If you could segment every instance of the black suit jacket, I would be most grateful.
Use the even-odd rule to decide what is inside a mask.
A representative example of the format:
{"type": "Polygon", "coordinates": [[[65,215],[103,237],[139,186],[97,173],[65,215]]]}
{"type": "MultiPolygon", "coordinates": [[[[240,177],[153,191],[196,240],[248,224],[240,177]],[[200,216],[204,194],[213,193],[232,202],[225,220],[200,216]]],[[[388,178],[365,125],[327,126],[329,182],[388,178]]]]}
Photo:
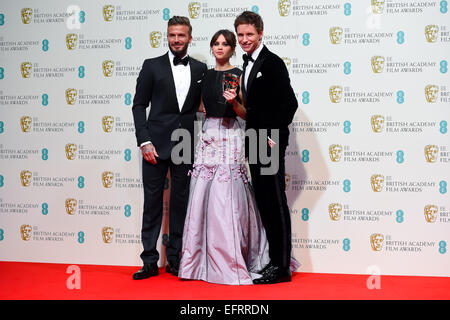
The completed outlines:
{"type": "Polygon", "coordinates": [[[247,112],[246,119],[246,124],[247,128],[262,129],[284,129],[285,132],[288,126],[292,121],[295,113],[298,107],[298,103],[295,95],[290,83],[289,73],[283,60],[269,50],[264,46],[261,51],[252,68],[248,80],[247,87],[243,86],[243,95],[247,112]]]}
{"type": "Polygon", "coordinates": [[[191,134],[191,143],[193,143],[194,122],[200,101],[200,97],[201,81],[207,69],[206,65],[190,57],[189,63],[191,74],[191,84],[181,112],[177,101],[174,81],[168,53],[158,57],[145,60],[137,80],[136,89],[132,108],[138,146],[147,141],[151,141],[155,147],[160,159],[164,160],[170,158],[172,148],[177,142],[171,141],[171,134],[175,129],[182,128],[189,130],[191,134]],[[147,119],[146,117],[146,109],[149,105],[151,102],[151,108],[147,119]]]}

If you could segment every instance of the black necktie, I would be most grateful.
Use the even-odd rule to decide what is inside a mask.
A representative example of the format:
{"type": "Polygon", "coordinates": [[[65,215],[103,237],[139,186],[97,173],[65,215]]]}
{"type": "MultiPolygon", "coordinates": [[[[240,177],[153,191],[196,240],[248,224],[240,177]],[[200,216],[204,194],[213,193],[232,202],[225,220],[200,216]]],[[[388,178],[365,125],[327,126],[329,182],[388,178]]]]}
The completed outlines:
{"type": "Polygon", "coordinates": [[[180,58],[181,57],[175,56],[174,55],[173,62],[175,66],[181,63],[185,66],[188,64],[189,60],[189,56],[187,56],[182,59],[180,58]]]}
{"type": "Polygon", "coordinates": [[[247,66],[249,61],[254,62],[254,59],[250,56],[246,54],[243,54],[243,61],[244,59],[243,70],[244,68],[244,71],[247,66]]]}

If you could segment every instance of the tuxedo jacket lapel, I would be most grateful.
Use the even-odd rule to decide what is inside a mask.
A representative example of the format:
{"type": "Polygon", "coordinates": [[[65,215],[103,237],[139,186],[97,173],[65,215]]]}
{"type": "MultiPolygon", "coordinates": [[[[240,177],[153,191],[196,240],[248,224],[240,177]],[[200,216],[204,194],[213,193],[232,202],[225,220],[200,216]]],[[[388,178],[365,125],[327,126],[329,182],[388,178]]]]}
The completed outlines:
{"type": "Polygon", "coordinates": [[[266,52],[268,49],[264,46],[260,53],[259,53],[258,57],[254,63],[250,73],[249,76],[247,84],[246,93],[247,95],[249,91],[250,92],[252,84],[265,58],[266,52]]]}
{"type": "Polygon", "coordinates": [[[162,74],[166,74],[167,76],[167,82],[168,86],[167,91],[168,89],[168,96],[172,98],[169,100],[173,100],[173,103],[170,103],[170,107],[174,107],[175,109],[176,107],[179,112],[179,107],[178,102],[176,96],[176,91],[174,79],[168,53],[166,53],[165,58],[162,64],[161,68],[162,74]]]}

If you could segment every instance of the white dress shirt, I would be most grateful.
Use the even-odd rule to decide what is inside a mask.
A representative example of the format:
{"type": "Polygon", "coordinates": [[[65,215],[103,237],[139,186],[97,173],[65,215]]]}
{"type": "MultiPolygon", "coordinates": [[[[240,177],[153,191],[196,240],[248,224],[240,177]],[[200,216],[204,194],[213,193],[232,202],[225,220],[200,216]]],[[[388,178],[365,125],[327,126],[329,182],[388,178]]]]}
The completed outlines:
{"type": "MultiPolygon", "coordinates": [[[[174,55],[169,49],[168,55],[169,53],[169,58],[173,76],[175,85],[176,93],[178,104],[180,111],[181,111],[190,87],[191,79],[190,67],[189,63],[185,66],[182,64],[178,64],[176,67],[173,63],[174,55]]],[[[182,59],[187,56],[186,54],[182,59]]]]}
{"type": "MultiPolygon", "coordinates": [[[[244,81],[245,87],[247,90],[248,86],[247,85],[249,76],[251,72],[254,62],[253,62],[249,60],[248,63],[248,64],[245,70],[245,76],[244,81]]],[[[256,61],[263,47],[263,46],[262,42],[259,47],[251,54],[251,57],[256,61]]]]}

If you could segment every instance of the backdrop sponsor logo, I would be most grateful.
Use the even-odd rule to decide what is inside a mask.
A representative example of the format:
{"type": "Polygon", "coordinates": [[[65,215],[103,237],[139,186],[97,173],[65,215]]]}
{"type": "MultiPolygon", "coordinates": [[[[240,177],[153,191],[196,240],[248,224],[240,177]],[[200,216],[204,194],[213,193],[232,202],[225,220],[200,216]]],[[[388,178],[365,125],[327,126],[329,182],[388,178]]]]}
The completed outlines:
{"type": "Polygon", "coordinates": [[[438,126],[438,121],[416,120],[418,121],[411,120],[407,121],[407,120],[396,119],[390,115],[372,115],[370,119],[370,123],[372,130],[372,132],[377,133],[402,134],[422,134],[428,131],[427,129],[436,129],[438,126]]]}

